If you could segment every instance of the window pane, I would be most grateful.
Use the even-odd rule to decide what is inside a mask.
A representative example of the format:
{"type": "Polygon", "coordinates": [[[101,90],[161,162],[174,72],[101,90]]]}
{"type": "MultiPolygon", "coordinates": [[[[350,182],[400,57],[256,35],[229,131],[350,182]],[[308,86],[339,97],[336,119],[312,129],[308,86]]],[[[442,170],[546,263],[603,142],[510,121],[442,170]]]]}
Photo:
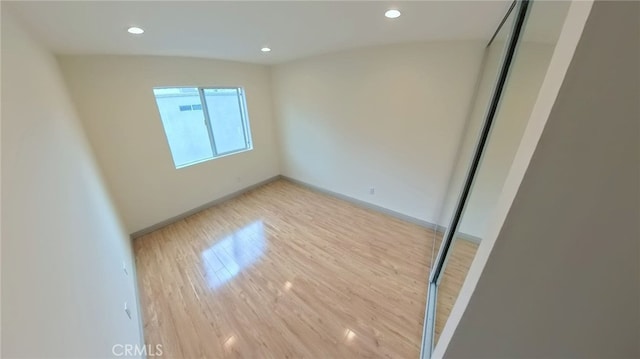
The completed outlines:
{"type": "Polygon", "coordinates": [[[175,166],[179,167],[213,157],[211,145],[197,88],[170,88],[168,89],[154,89],[154,93],[173,158],[175,166]]]}
{"type": "Polygon", "coordinates": [[[215,142],[216,150],[218,154],[222,154],[247,148],[247,142],[245,138],[244,121],[244,101],[241,93],[239,89],[204,89],[205,98],[215,142]]]}

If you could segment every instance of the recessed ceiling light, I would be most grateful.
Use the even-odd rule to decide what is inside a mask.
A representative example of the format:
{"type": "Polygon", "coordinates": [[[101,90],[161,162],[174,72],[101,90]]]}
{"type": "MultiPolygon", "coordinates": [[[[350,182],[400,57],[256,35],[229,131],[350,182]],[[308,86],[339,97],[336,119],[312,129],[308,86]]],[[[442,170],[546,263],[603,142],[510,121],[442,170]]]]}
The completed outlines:
{"type": "Polygon", "coordinates": [[[390,9],[385,12],[385,17],[392,19],[397,18],[401,15],[401,12],[399,10],[395,9],[390,9]]]}
{"type": "Polygon", "coordinates": [[[126,30],[131,34],[138,35],[145,33],[144,32],[144,30],[142,28],[138,27],[131,27],[126,30]]]}
{"type": "Polygon", "coordinates": [[[271,48],[267,47],[262,47],[261,50],[263,52],[271,52],[271,48]]]}

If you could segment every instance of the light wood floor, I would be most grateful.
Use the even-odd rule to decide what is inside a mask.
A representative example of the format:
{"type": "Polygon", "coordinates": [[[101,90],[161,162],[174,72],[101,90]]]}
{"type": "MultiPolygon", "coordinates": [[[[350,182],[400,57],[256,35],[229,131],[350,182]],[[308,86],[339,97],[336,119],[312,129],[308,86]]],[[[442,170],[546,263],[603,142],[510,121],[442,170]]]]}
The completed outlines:
{"type": "Polygon", "coordinates": [[[415,358],[419,356],[429,268],[432,253],[433,235],[429,230],[306,189],[286,181],[279,180],[135,240],[134,244],[143,314],[146,344],[162,344],[165,358],[346,358],[360,357],[415,358]]]}

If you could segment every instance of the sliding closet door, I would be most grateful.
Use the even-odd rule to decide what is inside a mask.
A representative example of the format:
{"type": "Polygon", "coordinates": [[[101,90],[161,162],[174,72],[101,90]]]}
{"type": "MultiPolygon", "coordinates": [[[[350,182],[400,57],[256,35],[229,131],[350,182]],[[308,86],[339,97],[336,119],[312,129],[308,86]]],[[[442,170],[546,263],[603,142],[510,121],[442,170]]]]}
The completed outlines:
{"type": "Polygon", "coordinates": [[[450,228],[442,228],[442,247],[434,263],[431,280],[431,286],[437,294],[434,305],[435,313],[433,336],[435,346],[445,326],[476,253],[493,221],[493,213],[531,114],[567,13],[570,2],[522,1],[515,7],[486,50],[485,61],[466,131],[459,148],[458,162],[451,177],[451,186],[443,208],[441,223],[450,223],[450,228]]]}
{"type": "MultiPolygon", "coordinates": [[[[450,179],[450,184],[441,215],[440,223],[450,223],[468,173],[470,164],[477,146],[496,85],[496,81],[505,55],[507,41],[512,28],[516,12],[512,9],[504,20],[501,26],[486,49],[483,64],[478,81],[476,90],[464,133],[459,146],[456,165],[450,179]]],[[[471,233],[458,241],[454,240],[451,244],[449,259],[439,285],[434,336],[437,341],[452,308],[479,245],[479,237],[471,233]]],[[[441,239],[448,228],[444,227],[439,230],[441,239]]]]}

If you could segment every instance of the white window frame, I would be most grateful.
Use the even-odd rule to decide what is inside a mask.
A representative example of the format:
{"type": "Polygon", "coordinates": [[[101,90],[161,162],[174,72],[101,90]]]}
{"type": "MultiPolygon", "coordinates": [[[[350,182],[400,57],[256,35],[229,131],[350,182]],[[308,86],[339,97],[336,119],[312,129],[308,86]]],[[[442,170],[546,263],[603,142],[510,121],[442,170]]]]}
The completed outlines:
{"type": "MultiPolygon", "coordinates": [[[[178,169],[230,155],[248,151],[253,149],[250,126],[246,101],[246,95],[243,87],[197,86],[166,86],[162,87],[155,87],[152,89],[172,89],[195,88],[197,89],[201,103],[205,126],[206,127],[212,153],[212,157],[194,161],[179,165],[176,164],[173,158],[173,151],[170,144],[166,128],[164,128],[164,122],[161,120],[169,148],[175,168],[178,169]],[[214,129],[210,118],[208,105],[206,99],[205,90],[237,90],[238,104],[242,121],[244,140],[245,138],[245,146],[242,148],[224,152],[218,152],[215,144],[214,129]]],[[[162,117],[161,113],[158,114],[162,117]]]]}

